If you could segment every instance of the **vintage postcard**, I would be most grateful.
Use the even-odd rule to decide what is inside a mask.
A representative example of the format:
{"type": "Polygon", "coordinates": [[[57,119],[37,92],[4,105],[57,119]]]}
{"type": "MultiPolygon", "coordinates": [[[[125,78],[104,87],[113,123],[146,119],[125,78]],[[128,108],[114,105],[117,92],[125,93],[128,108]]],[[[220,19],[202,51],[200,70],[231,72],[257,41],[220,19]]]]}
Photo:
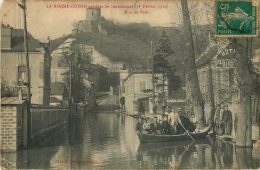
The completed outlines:
{"type": "Polygon", "coordinates": [[[1,169],[212,169],[258,169],[260,161],[260,144],[259,129],[260,115],[259,24],[259,1],[249,0],[156,0],[48,0],[4,0],[1,5],[1,117],[0,121],[1,139],[1,169]]]}

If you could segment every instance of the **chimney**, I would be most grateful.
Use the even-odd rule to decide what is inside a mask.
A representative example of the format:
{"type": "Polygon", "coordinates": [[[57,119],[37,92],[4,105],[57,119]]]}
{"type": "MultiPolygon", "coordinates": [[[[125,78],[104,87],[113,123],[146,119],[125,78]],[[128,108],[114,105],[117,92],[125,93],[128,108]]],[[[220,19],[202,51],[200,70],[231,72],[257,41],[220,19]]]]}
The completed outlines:
{"type": "Polygon", "coordinates": [[[22,89],[19,89],[18,92],[18,100],[23,100],[22,89]]]}
{"type": "Polygon", "coordinates": [[[11,48],[12,30],[13,29],[12,27],[8,25],[6,26],[3,24],[2,23],[1,30],[1,49],[4,50],[10,50],[11,48]]]}

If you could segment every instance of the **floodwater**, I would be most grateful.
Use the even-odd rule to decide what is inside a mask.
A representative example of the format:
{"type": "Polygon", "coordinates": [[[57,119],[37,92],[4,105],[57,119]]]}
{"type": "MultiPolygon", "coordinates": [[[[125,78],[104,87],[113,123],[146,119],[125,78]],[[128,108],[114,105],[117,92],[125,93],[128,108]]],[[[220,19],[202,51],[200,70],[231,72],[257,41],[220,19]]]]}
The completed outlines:
{"type": "Polygon", "coordinates": [[[135,132],[135,125],[137,120],[131,117],[111,112],[102,112],[98,113],[89,113],[73,119],[68,125],[63,127],[44,140],[40,141],[34,143],[34,147],[28,150],[19,151],[10,153],[2,153],[1,163],[4,168],[11,169],[89,169],[93,168],[98,169],[104,168],[106,169],[161,168],[195,168],[199,169],[204,168],[259,168],[259,150],[256,154],[252,148],[237,148],[232,144],[209,138],[194,141],[188,140],[176,142],[158,143],[140,143],[135,132]]]}

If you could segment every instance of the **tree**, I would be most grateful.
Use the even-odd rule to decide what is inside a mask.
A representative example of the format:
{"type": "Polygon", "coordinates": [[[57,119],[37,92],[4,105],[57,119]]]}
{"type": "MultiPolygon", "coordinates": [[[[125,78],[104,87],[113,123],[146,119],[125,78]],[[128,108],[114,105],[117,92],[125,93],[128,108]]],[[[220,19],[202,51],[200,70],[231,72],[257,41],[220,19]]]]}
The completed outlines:
{"type": "Polygon", "coordinates": [[[187,79],[187,83],[191,90],[191,99],[194,111],[195,116],[197,120],[197,127],[200,128],[205,125],[204,116],[204,111],[203,109],[204,101],[200,90],[198,78],[196,65],[195,60],[194,46],[193,42],[192,31],[190,20],[189,11],[188,7],[187,0],[181,0],[182,11],[183,19],[183,25],[186,36],[185,39],[187,52],[187,56],[185,62],[186,67],[187,65],[186,73],[187,79]]]}
{"type": "Polygon", "coordinates": [[[84,100],[84,92],[83,77],[84,73],[93,71],[90,65],[91,65],[90,60],[91,59],[90,55],[91,51],[86,47],[86,44],[74,44],[76,43],[70,45],[69,51],[65,52],[64,53],[63,51],[65,60],[68,65],[71,65],[71,73],[72,75],[71,77],[72,81],[68,75],[66,82],[67,89],[71,89],[71,96],[73,100],[73,102],[77,103],[83,100],[84,100]],[[70,82],[71,80],[71,88],[70,85],[69,80],[70,82]]]}
{"type": "Polygon", "coordinates": [[[169,65],[168,62],[168,58],[172,57],[174,54],[174,52],[171,47],[171,42],[166,34],[165,30],[163,30],[163,32],[159,41],[159,45],[157,49],[155,51],[155,55],[153,59],[153,66],[155,77],[154,76],[156,87],[158,88],[162,87],[162,94],[161,94],[164,98],[165,94],[165,86],[167,86],[166,81],[166,77],[170,77],[169,78],[174,74],[176,70],[171,68],[174,66],[169,65]],[[160,75],[161,74],[162,74],[162,81],[160,84],[159,77],[159,76],[158,77],[155,75],[160,75]]]}
{"type": "Polygon", "coordinates": [[[250,38],[232,38],[231,40],[233,47],[237,51],[236,55],[235,70],[235,75],[238,88],[239,91],[238,96],[239,110],[237,118],[238,118],[238,122],[239,130],[237,130],[236,135],[236,145],[241,146],[252,146],[252,122],[251,113],[252,115],[251,106],[252,85],[253,85],[251,70],[250,65],[250,59],[252,54],[251,43],[250,38]]]}

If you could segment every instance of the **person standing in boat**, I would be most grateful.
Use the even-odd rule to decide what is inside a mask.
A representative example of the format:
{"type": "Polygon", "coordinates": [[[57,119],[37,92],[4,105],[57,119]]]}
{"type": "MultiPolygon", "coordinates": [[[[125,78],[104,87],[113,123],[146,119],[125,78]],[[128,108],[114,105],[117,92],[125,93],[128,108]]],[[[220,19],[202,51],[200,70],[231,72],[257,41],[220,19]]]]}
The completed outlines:
{"type": "Polygon", "coordinates": [[[225,104],[224,109],[222,116],[222,121],[224,122],[225,130],[225,134],[227,135],[231,135],[232,127],[232,114],[230,110],[228,110],[228,106],[226,105],[225,104]]]}
{"type": "Polygon", "coordinates": [[[136,131],[140,132],[141,134],[143,130],[143,122],[141,117],[140,116],[138,123],[136,125],[136,131]]]}
{"type": "MultiPolygon", "coordinates": [[[[169,114],[169,119],[168,119],[171,126],[170,134],[171,133],[173,135],[177,134],[177,128],[178,124],[181,124],[181,121],[178,113],[175,108],[172,108],[170,115],[169,114]]],[[[180,109],[177,110],[180,111],[180,109]]]]}

